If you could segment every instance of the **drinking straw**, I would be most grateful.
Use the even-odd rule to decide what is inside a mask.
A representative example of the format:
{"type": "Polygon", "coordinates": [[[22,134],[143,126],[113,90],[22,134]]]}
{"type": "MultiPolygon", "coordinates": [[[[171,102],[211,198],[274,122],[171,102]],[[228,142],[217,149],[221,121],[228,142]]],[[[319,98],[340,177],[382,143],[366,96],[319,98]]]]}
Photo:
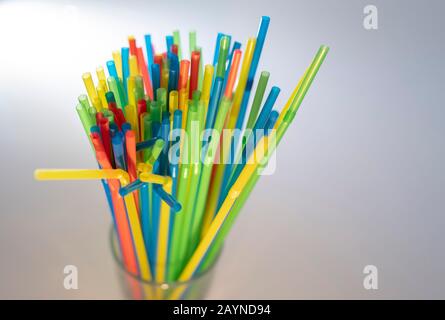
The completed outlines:
{"type": "Polygon", "coordinates": [[[179,59],[182,59],[182,51],[181,47],[180,34],[179,30],[174,30],[173,33],[173,43],[177,46],[178,52],[177,54],[179,59]]]}
{"type": "Polygon", "coordinates": [[[169,71],[169,69],[167,68],[163,68],[161,74],[161,87],[166,89],[168,85],[169,71]]]}
{"type": "Polygon", "coordinates": [[[205,66],[204,73],[203,85],[201,91],[201,100],[206,102],[207,104],[209,101],[212,84],[214,69],[215,68],[211,65],[209,64],[205,66]]]}
{"type": "Polygon", "coordinates": [[[101,118],[98,123],[102,140],[106,154],[110,162],[112,162],[112,155],[111,148],[112,148],[111,144],[111,140],[109,128],[109,122],[107,118],[101,118]]]}
{"type": "MultiPolygon", "coordinates": [[[[169,234],[169,229],[170,207],[164,200],[161,205],[159,222],[158,241],[156,265],[156,281],[159,283],[164,283],[166,276],[167,253],[169,234]]],[[[172,182],[170,177],[167,177],[167,181],[163,186],[166,190],[167,193],[171,193],[172,187],[172,182]]]]}
{"type": "MultiPolygon", "coordinates": [[[[64,170],[35,170],[34,175],[36,180],[93,180],[104,179],[108,180],[111,188],[118,187],[118,183],[116,180],[120,181],[121,185],[125,186],[129,182],[128,175],[125,171],[118,169],[82,170],[84,169],[64,170]]],[[[125,197],[124,199],[127,207],[129,220],[130,220],[132,232],[135,242],[141,276],[143,280],[149,281],[152,279],[145,248],[140,230],[140,226],[132,199],[132,197],[125,197]]],[[[99,151],[98,156],[102,157],[99,151]]],[[[124,251],[123,253],[124,258],[125,260],[124,251]]]]}
{"type": "MultiPolygon", "coordinates": [[[[136,154],[136,135],[134,131],[132,130],[128,130],[125,134],[125,138],[126,154],[127,158],[126,159],[127,167],[131,183],[137,179],[136,154]]],[[[136,204],[136,208],[139,208],[139,196],[137,192],[134,195],[135,202],[136,204]]]]}
{"type": "Polygon", "coordinates": [[[266,123],[265,128],[265,132],[263,132],[267,135],[269,135],[271,131],[274,127],[276,122],[277,121],[279,116],[279,112],[275,110],[273,111],[272,111],[266,123]]]}
{"type": "Polygon", "coordinates": [[[221,37],[218,56],[218,60],[216,68],[216,76],[219,77],[223,78],[225,73],[226,66],[226,62],[230,43],[229,37],[225,35],[221,37]]]}
{"type": "Polygon", "coordinates": [[[129,61],[129,48],[123,47],[125,48],[121,48],[122,69],[122,80],[124,88],[124,92],[125,96],[128,96],[127,83],[127,78],[128,78],[130,74],[129,61]]]}
{"type": "Polygon", "coordinates": [[[86,89],[91,102],[98,112],[99,111],[101,110],[100,100],[99,102],[98,97],[94,85],[91,74],[88,72],[82,75],[82,78],[84,82],[85,86],[86,89]],[[95,102],[98,101],[99,103],[95,102]]]}
{"type": "Polygon", "coordinates": [[[186,60],[181,60],[180,65],[180,72],[179,77],[178,90],[186,89],[187,87],[188,77],[190,65],[190,61],[186,60]]]}
{"type": "Polygon", "coordinates": [[[221,132],[226,118],[231,105],[231,101],[227,97],[223,97],[219,108],[211,138],[206,149],[204,151],[205,155],[202,166],[202,172],[197,193],[196,205],[195,210],[195,215],[191,229],[191,248],[195,248],[198,243],[201,231],[203,214],[208,193],[214,159],[219,145],[221,132]]]}
{"type": "Polygon", "coordinates": [[[180,261],[185,261],[188,257],[188,253],[190,250],[190,231],[194,217],[195,210],[194,210],[201,173],[201,149],[202,145],[200,137],[201,129],[202,114],[204,110],[203,105],[199,106],[198,101],[193,101],[192,105],[189,111],[191,119],[191,129],[189,133],[190,145],[190,171],[189,175],[190,183],[188,190],[188,199],[185,205],[186,209],[182,214],[184,215],[183,224],[182,238],[180,245],[179,257],[180,261]]]}
{"type": "MultiPolygon", "coordinates": [[[[152,240],[151,241],[151,247],[149,250],[149,255],[152,261],[157,257],[156,251],[157,247],[158,234],[160,207],[160,197],[155,193],[151,193],[152,204],[151,213],[152,232],[151,233],[152,240]]],[[[159,138],[154,145],[151,153],[147,161],[149,168],[148,169],[152,168],[153,173],[157,172],[158,161],[157,161],[164,147],[165,141],[159,138]]],[[[144,173],[148,170],[144,170],[143,169],[144,173]]],[[[150,195],[150,188],[149,193],[150,195]]]]}
{"type": "MultiPolygon", "coordinates": [[[[108,180],[108,185],[110,186],[110,190],[118,229],[118,233],[121,238],[120,240],[121,244],[123,260],[128,270],[134,275],[138,275],[139,273],[134,250],[134,246],[131,232],[129,222],[127,219],[127,214],[123,200],[119,193],[119,186],[115,180],[108,180]]],[[[97,133],[91,133],[91,137],[96,154],[97,161],[98,161],[102,169],[113,169],[106,155],[101,139],[97,133]]]]}
{"type": "Polygon", "coordinates": [[[228,124],[228,129],[234,129],[238,115],[240,111],[242,99],[247,83],[249,70],[251,65],[256,45],[256,38],[249,38],[247,44],[245,53],[243,61],[241,68],[240,75],[238,83],[233,99],[233,103],[228,124]]]}
{"type": "Polygon", "coordinates": [[[219,103],[223,84],[223,79],[219,77],[216,77],[212,90],[212,94],[211,94],[207,112],[205,129],[209,129],[213,128],[215,120],[215,117],[217,113],[217,107],[219,103]]]}
{"type": "Polygon", "coordinates": [[[109,88],[114,95],[116,99],[116,103],[118,107],[122,109],[124,107],[125,103],[119,91],[118,84],[115,77],[110,76],[107,80],[109,88]]]}
{"type": "MultiPolygon", "coordinates": [[[[266,128],[266,123],[278,96],[280,92],[280,88],[274,86],[271,90],[261,111],[251,133],[247,136],[246,143],[244,147],[252,146],[251,151],[255,148],[257,141],[256,135],[257,131],[266,128]]],[[[233,172],[229,172],[229,176],[226,184],[224,192],[221,193],[220,198],[220,205],[227,194],[227,193],[230,188],[238,177],[241,171],[245,165],[245,159],[243,159],[240,164],[238,160],[233,172]]],[[[241,157],[245,151],[246,153],[245,158],[250,157],[251,152],[250,154],[249,150],[243,149],[241,152],[241,157]]]]}
{"type": "Polygon", "coordinates": [[[117,132],[115,136],[113,136],[112,140],[112,144],[116,167],[120,169],[127,170],[123,140],[123,135],[121,132],[117,132]]]}
{"type": "Polygon", "coordinates": [[[190,58],[192,53],[192,52],[196,50],[196,31],[190,31],[189,34],[189,52],[190,58]]]}
{"type": "MultiPolygon", "coordinates": [[[[266,71],[262,71],[264,72],[261,72],[260,77],[255,94],[254,99],[252,103],[249,116],[247,121],[246,128],[247,129],[252,129],[257,117],[262,100],[263,99],[270,73],[266,71]]],[[[244,147],[243,145],[242,148],[244,147]]]]}
{"type": "Polygon", "coordinates": [[[96,91],[102,108],[101,111],[107,108],[108,105],[106,99],[105,95],[105,91],[100,83],[96,88],[96,91]]]}
{"type": "Polygon", "coordinates": [[[197,51],[199,52],[200,56],[200,58],[198,70],[198,89],[201,90],[202,90],[203,76],[203,61],[204,61],[202,49],[201,47],[197,47],[196,50],[197,51]]]}
{"type": "Polygon", "coordinates": [[[130,76],[137,76],[139,73],[138,67],[138,63],[136,55],[130,55],[129,58],[129,64],[130,72],[130,76]]]}
{"type": "MultiPolygon", "coordinates": [[[[167,175],[169,166],[168,161],[168,157],[169,143],[164,143],[164,144],[159,160],[159,173],[162,175],[167,175]]],[[[164,118],[162,121],[160,133],[160,138],[167,142],[169,141],[170,129],[170,122],[169,118],[164,118]]]]}
{"type": "Polygon", "coordinates": [[[137,52],[136,41],[133,35],[129,35],[131,36],[128,36],[129,48],[130,55],[136,56],[137,52]]]}
{"type": "Polygon", "coordinates": [[[194,91],[197,90],[198,86],[198,76],[199,68],[200,54],[197,50],[192,52],[191,61],[190,82],[189,95],[189,99],[191,99],[194,91]]]}
{"type": "Polygon", "coordinates": [[[222,33],[218,33],[217,35],[215,47],[213,62],[213,65],[216,66],[218,61],[218,59],[220,48],[220,44],[221,38],[225,35],[222,33]]]}
{"type": "Polygon", "coordinates": [[[233,88],[235,83],[238,69],[240,61],[241,55],[241,50],[236,49],[234,53],[232,62],[230,67],[230,71],[228,75],[227,82],[224,95],[229,99],[233,98],[232,97],[233,88]]]}
{"type": "MultiPolygon", "coordinates": [[[[287,123],[283,124],[287,127],[295,115],[309,88],[328,52],[329,48],[323,45],[319,49],[310,66],[298,83],[279,116],[275,124],[275,129],[283,127],[282,124],[286,117],[287,123]]],[[[238,200],[233,207],[230,213],[216,236],[214,243],[206,256],[205,261],[202,266],[202,270],[206,270],[207,268],[215,258],[220,250],[224,241],[241,209],[252,191],[261,174],[257,172],[250,180],[239,196],[238,200]]],[[[277,135],[277,145],[282,139],[277,135]]]]}
{"type": "Polygon", "coordinates": [[[154,61],[153,56],[153,49],[151,40],[151,36],[152,35],[148,34],[144,36],[146,48],[147,60],[147,68],[150,75],[150,79],[153,79],[151,66],[152,66],[154,61]]]}
{"type": "Polygon", "coordinates": [[[169,94],[169,111],[172,115],[178,108],[179,99],[178,96],[178,91],[176,90],[172,90],[169,94]]]}
{"type": "MultiPolygon", "coordinates": [[[[170,173],[172,180],[172,195],[175,199],[177,197],[177,193],[178,177],[179,173],[178,171],[179,165],[180,147],[179,149],[180,144],[181,134],[180,130],[182,125],[182,110],[175,110],[173,116],[173,129],[171,133],[171,139],[172,143],[170,149],[171,158],[170,165],[170,173]]],[[[170,217],[169,235],[168,248],[168,252],[171,252],[172,236],[175,220],[176,214],[170,217]]],[[[169,273],[167,269],[167,281],[171,281],[173,280],[170,276],[170,271],[169,273]]],[[[168,255],[167,259],[167,263],[168,269],[170,266],[170,255],[168,255]]],[[[176,212],[181,210],[179,208],[176,212]]]]}
{"type": "MultiPolygon", "coordinates": [[[[96,70],[97,77],[100,84],[105,92],[109,91],[108,90],[105,73],[103,67],[97,67],[96,70]]],[[[106,106],[105,104],[104,107],[106,106]]]]}
{"type": "Polygon", "coordinates": [[[112,56],[116,67],[117,69],[117,77],[121,79],[122,79],[122,65],[121,52],[118,50],[112,52],[112,56]]]}
{"type": "Polygon", "coordinates": [[[151,101],[152,99],[153,101],[153,91],[151,79],[145,59],[142,48],[138,46],[137,51],[137,58],[138,60],[140,73],[142,74],[145,90],[151,101]]]}
{"type": "Polygon", "coordinates": [[[169,273],[168,278],[176,279],[176,278],[180,271],[180,264],[182,264],[181,255],[182,251],[181,242],[183,238],[182,233],[186,231],[184,228],[186,211],[188,207],[187,202],[188,202],[192,170],[191,157],[191,127],[192,119],[196,121],[198,116],[197,111],[196,104],[192,104],[188,111],[187,121],[185,135],[185,139],[181,139],[183,144],[181,148],[179,171],[179,181],[177,191],[177,201],[182,204],[182,209],[178,211],[175,217],[175,222],[173,228],[173,232],[171,242],[170,258],[169,259],[171,267],[167,269],[169,273]]]}
{"type": "Polygon", "coordinates": [[[153,90],[154,100],[157,100],[157,96],[156,95],[157,89],[161,88],[160,87],[160,68],[159,64],[155,64],[157,63],[151,65],[152,79],[151,77],[153,84],[153,90]]]}

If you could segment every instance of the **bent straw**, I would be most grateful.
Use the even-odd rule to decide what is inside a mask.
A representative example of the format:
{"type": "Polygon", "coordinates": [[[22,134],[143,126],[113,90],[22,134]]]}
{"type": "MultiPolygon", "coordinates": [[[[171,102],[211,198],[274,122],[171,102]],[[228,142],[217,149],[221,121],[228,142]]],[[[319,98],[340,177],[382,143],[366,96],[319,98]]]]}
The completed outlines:
{"type": "Polygon", "coordinates": [[[304,98],[328,51],[328,47],[322,46],[317,53],[312,64],[310,69],[284,117],[282,123],[279,124],[276,136],[272,135],[271,142],[277,141],[269,147],[269,136],[263,136],[256,149],[265,149],[260,155],[262,156],[259,161],[255,162],[254,157],[258,154],[257,150],[251,156],[249,163],[243,170],[224,201],[218,213],[212,222],[207,233],[201,241],[191,258],[179,277],[177,281],[188,281],[194,274],[220,229],[236,200],[240,195],[250,179],[256,175],[261,174],[257,170],[260,163],[267,163],[267,161],[288,128],[304,98]]]}
{"type": "MultiPolygon", "coordinates": [[[[64,170],[52,169],[40,169],[34,171],[34,176],[36,180],[99,180],[106,179],[110,181],[117,180],[124,186],[129,183],[129,178],[128,173],[120,169],[69,169],[64,170]]],[[[140,226],[133,198],[130,194],[124,198],[126,204],[135,246],[138,259],[140,272],[142,279],[149,281],[152,279],[149,266],[140,226]]]]}
{"type": "MultiPolygon", "coordinates": [[[[274,127],[276,129],[282,126],[283,121],[286,115],[292,110],[291,114],[295,115],[301,103],[326,56],[329,50],[328,46],[321,46],[309,68],[305,72],[303,76],[298,83],[279,116],[274,127]]],[[[211,247],[206,256],[201,270],[206,270],[209,265],[213,262],[221,248],[224,241],[239,213],[256,184],[256,183],[261,175],[256,173],[249,181],[231,210],[231,213],[224,222],[215,239],[214,243],[211,247]]],[[[278,144],[281,139],[280,137],[277,141],[278,144]]]]}

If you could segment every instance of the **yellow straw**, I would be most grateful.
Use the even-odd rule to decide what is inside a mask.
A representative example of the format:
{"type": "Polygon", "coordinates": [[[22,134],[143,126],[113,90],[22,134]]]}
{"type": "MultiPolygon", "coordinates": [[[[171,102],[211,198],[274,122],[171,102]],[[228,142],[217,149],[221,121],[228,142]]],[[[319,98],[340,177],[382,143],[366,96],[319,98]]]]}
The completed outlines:
{"type": "Polygon", "coordinates": [[[200,101],[209,101],[210,97],[212,83],[213,77],[214,69],[213,65],[206,65],[205,67],[203,83],[201,95],[200,101]]]}
{"type": "Polygon", "coordinates": [[[122,79],[122,65],[121,52],[118,50],[114,51],[113,50],[112,54],[116,69],[117,69],[117,73],[120,79],[122,79]]]}
{"type": "MultiPolygon", "coordinates": [[[[158,243],[157,254],[156,277],[156,282],[160,283],[165,282],[166,275],[167,257],[168,247],[169,231],[170,211],[170,207],[164,200],[161,205],[159,225],[158,243]]],[[[172,180],[170,177],[167,182],[163,187],[167,193],[171,194],[172,190],[172,180]]]]}
{"type": "Polygon", "coordinates": [[[172,114],[178,109],[179,99],[178,100],[179,94],[178,96],[178,91],[174,90],[172,90],[169,95],[169,112],[172,114]]]}
{"type": "Polygon", "coordinates": [[[87,72],[82,75],[82,78],[84,82],[87,92],[91,102],[96,109],[97,113],[101,111],[100,99],[99,101],[98,96],[92,78],[91,73],[87,72]]]}
{"type": "MultiPolygon", "coordinates": [[[[63,170],[55,169],[39,169],[34,171],[34,176],[36,180],[91,180],[112,179],[116,179],[120,181],[122,187],[126,186],[129,182],[129,174],[123,170],[119,169],[61,169],[63,170]]],[[[129,194],[124,197],[130,225],[132,233],[142,279],[148,281],[152,280],[150,269],[142,234],[138,215],[136,209],[134,198],[130,192],[129,194]]]]}
{"type": "Polygon", "coordinates": [[[105,92],[106,92],[110,91],[108,89],[106,77],[103,67],[102,68],[101,66],[96,68],[96,72],[99,82],[100,86],[101,85],[105,92]]]}
{"type": "Polygon", "coordinates": [[[130,55],[129,58],[129,64],[130,72],[130,76],[137,76],[139,75],[139,71],[138,66],[137,57],[133,55],[130,55]]]}
{"type": "Polygon", "coordinates": [[[97,93],[101,102],[101,105],[102,107],[107,109],[108,107],[108,105],[105,94],[105,91],[102,85],[103,84],[99,84],[96,88],[97,93]]]}

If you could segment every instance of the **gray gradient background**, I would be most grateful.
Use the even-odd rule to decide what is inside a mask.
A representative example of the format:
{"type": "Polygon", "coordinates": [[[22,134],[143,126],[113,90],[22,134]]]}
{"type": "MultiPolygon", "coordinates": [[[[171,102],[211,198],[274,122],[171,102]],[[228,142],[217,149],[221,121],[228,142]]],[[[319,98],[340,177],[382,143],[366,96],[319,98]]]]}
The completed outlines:
{"type": "Polygon", "coordinates": [[[443,1],[310,1],[227,1],[221,2],[169,1],[170,5],[146,1],[132,2],[42,2],[0,1],[0,100],[2,127],[0,138],[1,155],[0,210],[0,298],[118,298],[122,297],[108,244],[110,220],[101,186],[98,182],[35,182],[32,177],[34,168],[95,168],[95,162],[74,108],[78,94],[84,91],[81,75],[110,59],[112,50],[123,45],[128,34],[134,34],[141,43],[144,33],[151,32],[163,49],[163,36],[179,27],[186,45],[186,32],[195,28],[207,62],[212,54],[216,33],[222,31],[245,43],[248,37],[256,34],[260,15],[271,15],[271,23],[259,70],[271,71],[271,82],[283,88],[278,105],[283,104],[320,44],[328,44],[331,50],[278,152],[278,168],[275,174],[261,180],[229,237],[207,298],[445,298],[444,209],[444,69],[443,1]],[[367,31],[362,27],[363,6],[373,4],[379,8],[379,31],[367,31]],[[63,266],[73,264],[79,267],[79,291],[66,291],[63,287],[63,266]],[[363,267],[374,263],[379,269],[379,290],[366,292],[363,287],[363,267]]]}

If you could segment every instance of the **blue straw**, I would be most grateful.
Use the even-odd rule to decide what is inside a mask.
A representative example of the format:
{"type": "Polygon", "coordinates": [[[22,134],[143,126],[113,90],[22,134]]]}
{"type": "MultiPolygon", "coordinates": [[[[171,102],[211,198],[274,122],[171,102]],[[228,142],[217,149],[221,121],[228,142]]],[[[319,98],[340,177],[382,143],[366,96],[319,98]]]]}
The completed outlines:
{"type": "Polygon", "coordinates": [[[155,138],[153,138],[140,142],[136,144],[136,151],[139,151],[152,147],[158,139],[156,136],[155,138]]]}
{"type": "Polygon", "coordinates": [[[172,48],[173,43],[174,45],[174,40],[172,35],[167,35],[166,38],[166,42],[167,52],[170,53],[172,48]]]}
{"type": "Polygon", "coordinates": [[[152,44],[151,40],[151,36],[152,35],[148,34],[144,36],[145,40],[147,56],[147,68],[153,85],[153,79],[151,66],[152,66],[154,61],[152,44]]]}
{"type": "Polygon", "coordinates": [[[275,110],[271,112],[269,117],[266,123],[265,128],[265,135],[268,136],[274,127],[277,120],[279,116],[279,112],[275,110]]]}
{"type": "Polygon", "coordinates": [[[126,171],[127,166],[126,163],[125,158],[124,143],[123,136],[121,132],[117,132],[112,139],[112,144],[114,157],[117,168],[122,169],[126,171]]]}
{"type": "Polygon", "coordinates": [[[222,33],[218,33],[217,36],[214,55],[213,62],[213,64],[215,67],[218,61],[219,51],[220,46],[220,42],[221,38],[225,35],[222,33]]]}
{"type": "Polygon", "coordinates": [[[115,64],[116,63],[112,60],[106,62],[106,65],[110,76],[115,78],[118,79],[118,75],[117,70],[115,64]]]}
{"type": "Polygon", "coordinates": [[[157,64],[155,63],[151,65],[152,79],[153,88],[154,100],[157,100],[157,90],[160,86],[160,66],[157,64]]]}
{"type": "Polygon", "coordinates": [[[223,79],[217,76],[214,82],[211,95],[207,112],[206,122],[205,129],[213,129],[214,123],[216,116],[218,106],[222,90],[223,83],[223,79]]]}
{"type": "Polygon", "coordinates": [[[158,196],[171,207],[171,212],[176,212],[180,211],[182,207],[180,203],[171,195],[166,192],[162,187],[161,185],[155,185],[157,184],[153,185],[153,189],[158,196]]]}
{"type": "Polygon", "coordinates": [[[127,86],[127,78],[128,78],[130,74],[129,63],[129,48],[127,47],[125,47],[121,49],[122,69],[122,74],[123,78],[122,80],[125,91],[126,96],[128,95],[127,86]]]}
{"type": "Polygon", "coordinates": [[[247,142],[244,149],[240,151],[243,157],[247,145],[251,144],[253,141],[253,147],[247,155],[243,158],[242,162],[237,164],[232,174],[233,162],[235,161],[230,161],[230,163],[226,165],[226,170],[224,173],[224,178],[222,188],[225,191],[220,194],[218,205],[218,209],[222,203],[227,195],[228,190],[229,190],[238,177],[245,165],[246,160],[250,155],[251,151],[255,148],[257,141],[255,138],[255,134],[257,130],[263,130],[265,127],[270,114],[280,92],[280,88],[273,86],[271,90],[263,107],[254,125],[252,132],[247,139],[247,142]]]}
{"type": "MultiPolygon", "coordinates": [[[[151,246],[151,238],[150,236],[152,232],[149,208],[150,208],[149,187],[148,183],[143,183],[140,189],[140,195],[141,217],[141,227],[143,235],[144,241],[145,246],[147,251],[151,246]]],[[[154,267],[153,262],[150,255],[149,256],[150,267],[152,274],[154,271],[154,267]]]]}
{"type": "Polygon", "coordinates": [[[161,138],[167,143],[165,143],[162,151],[159,157],[159,173],[164,176],[168,175],[169,166],[168,161],[169,140],[170,130],[170,121],[168,117],[167,117],[162,120],[162,122],[160,132],[160,138],[161,138]]]}

